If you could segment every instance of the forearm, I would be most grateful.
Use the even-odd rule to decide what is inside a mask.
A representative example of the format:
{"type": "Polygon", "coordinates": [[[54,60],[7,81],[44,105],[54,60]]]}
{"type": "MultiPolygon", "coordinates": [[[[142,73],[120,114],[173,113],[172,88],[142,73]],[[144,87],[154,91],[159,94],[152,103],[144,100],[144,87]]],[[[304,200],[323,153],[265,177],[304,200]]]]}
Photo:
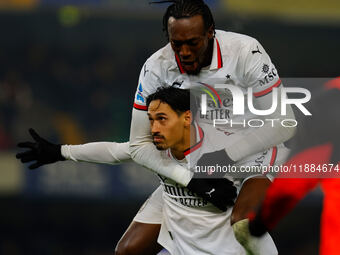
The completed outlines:
{"type": "Polygon", "coordinates": [[[248,214],[256,209],[262,201],[271,182],[268,178],[262,177],[255,177],[250,179],[249,179],[244,183],[238,196],[232,211],[231,220],[231,224],[241,220],[247,218],[248,214]]]}
{"type": "Polygon", "coordinates": [[[243,136],[231,145],[226,148],[227,154],[235,161],[241,160],[241,159],[259,152],[264,151],[288,140],[295,134],[295,127],[290,128],[286,128],[282,127],[273,128],[270,126],[262,126],[264,127],[252,130],[252,132],[247,134],[243,136]]]}
{"type": "Polygon", "coordinates": [[[158,151],[152,142],[152,139],[150,133],[149,121],[146,112],[144,111],[133,109],[132,116],[130,139],[130,151],[132,159],[137,163],[157,173],[167,177],[185,186],[188,184],[192,176],[192,172],[185,168],[181,166],[177,163],[169,158],[162,157],[160,151],[158,151]]]}
{"type": "Polygon", "coordinates": [[[95,143],[90,143],[79,145],[62,145],[61,150],[62,156],[69,160],[78,161],[92,162],[96,163],[115,164],[131,161],[129,149],[129,142],[122,143],[108,142],[93,142],[95,143]]]}
{"type": "MultiPolygon", "coordinates": [[[[254,154],[260,152],[264,151],[288,140],[294,136],[296,132],[295,121],[295,117],[292,109],[288,104],[286,115],[281,115],[281,107],[279,106],[273,114],[265,116],[258,116],[258,119],[262,119],[265,124],[261,127],[255,128],[250,127],[250,132],[243,134],[225,149],[227,153],[233,161],[237,161],[243,158],[254,154]],[[283,121],[284,125],[281,125],[283,121]]],[[[254,103],[258,109],[266,109],[270,108],[272,101],[272,96],[273,95],[269,94],[264,96],[259,99],[254,99],[254,103]]],[[[279,99],[278,106],[281,102],[279,99]]]]}

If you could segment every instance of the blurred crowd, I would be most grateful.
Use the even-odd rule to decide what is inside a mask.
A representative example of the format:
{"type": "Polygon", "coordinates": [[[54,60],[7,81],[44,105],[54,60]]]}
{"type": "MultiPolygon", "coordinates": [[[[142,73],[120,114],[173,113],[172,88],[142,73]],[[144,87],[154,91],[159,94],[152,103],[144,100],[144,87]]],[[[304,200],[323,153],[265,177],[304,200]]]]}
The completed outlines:
{"type": "MultiPolygon", "coordinates": [[[[3,35],[0,42],[0,150],[13,149],[17,142],[28,139],[27,129],[33,127],[43,136],[55,142],[72,144],[102,140],[124,141],[128,139],[131,108],[140,70],[145,60],[154,52],[166,43],[166,38],[162,32],[161,13],[148,17],[121,16],[117,13],[113,13],[109,16],[83,13],[79,18],[78,23],[67,27],[60,19],[58,12],[52,10],[33,13],[0,13],[0,29],[3,35]]],[[[335,26],[306,26],[246,20],[240,18],[216,15],[216,26],[251,35],[259,39],[273,58],[281,77],[330,77],[338,75],[337,60],[337,51],[340,34],[335,26]],[[333,53],[326,53],[323,49],[333,53]]]]}
{"type": "Polygon", "coordinates": [[[121,109],[128,109],[133,98],[134,82],[130,79],[128,84],[117,84],[117,80],[125,80],[121,77],[120,63],[111,49],[88,45],[82,48],[62,48],[45,44],[30,44],[20,48],[5,49],[2,53],[0,66],[0,150],[11,149],[16,142],[27,138],[27,128],[33,127],[46,136],[62,143],[81,143],[89,139],[126,139],[128,134],[128,123],[130,113],[121,109]]]}

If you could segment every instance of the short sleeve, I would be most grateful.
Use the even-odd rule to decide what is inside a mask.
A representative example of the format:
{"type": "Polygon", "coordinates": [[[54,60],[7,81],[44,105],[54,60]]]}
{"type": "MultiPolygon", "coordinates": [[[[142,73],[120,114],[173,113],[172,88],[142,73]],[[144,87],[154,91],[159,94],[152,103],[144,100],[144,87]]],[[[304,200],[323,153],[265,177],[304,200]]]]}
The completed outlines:
{"type": "Polygon", "coordinates": [[[154,71],[153,71],[151,67],[152,67],[150,63],[147,61],[143,66],[140,73],[137,89],[135,94],[134,103],[133,107],[139,110],[147,110],[146,101],[147,97],[151,94],[155,92],[157,88],[161,86],[161,81],[154,71]]]}
{"type": "Polygon", "coordinates": [[[243,63],[244,73],[244,83],[246,87],[253,87],[253,93],[255,97],[260,97],[270,93],[272,89],[281,85],[281,81],[278,72],[275,67],[266,51],[262,46],[257,40],[252,38],[249,43],[244,46],[241,59],[245,62],[243,63]]]}

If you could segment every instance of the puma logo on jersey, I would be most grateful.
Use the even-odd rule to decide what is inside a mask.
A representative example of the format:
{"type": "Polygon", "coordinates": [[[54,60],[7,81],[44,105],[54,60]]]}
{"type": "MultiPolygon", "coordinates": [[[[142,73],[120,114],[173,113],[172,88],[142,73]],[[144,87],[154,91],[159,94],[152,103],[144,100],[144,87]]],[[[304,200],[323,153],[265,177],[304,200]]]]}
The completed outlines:
{"type": "Polygon", "coordinates": [[[256,54],[257,53],[261,54],[263,53],[259,50],[259,46],[257,46],[257,50],[253,50],[252,53],[252,54],[256,54]]]}
{"type": "Polygon", "coordinates": [[[173,81],[172,87],[176,87],[175,86],[177,87],[181,87],[184,81],[175,81],[174,83],[173,81]]]}
{"type": "Polygon", "coordinates": [[[209,195],[210,198],[211,196],[211,194],[216,191],[215,190],[214,188],[210,191],[205,193],[208,195],[209,195]]]}

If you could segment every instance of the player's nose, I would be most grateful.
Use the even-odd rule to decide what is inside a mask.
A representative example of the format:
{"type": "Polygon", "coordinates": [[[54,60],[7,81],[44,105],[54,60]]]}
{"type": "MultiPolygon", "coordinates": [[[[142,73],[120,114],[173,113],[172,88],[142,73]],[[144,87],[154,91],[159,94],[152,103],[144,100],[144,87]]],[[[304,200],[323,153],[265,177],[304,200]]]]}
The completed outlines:
{"type": "Polygon", "coordinates": [[[181,59],[186,60],[184,59],[189,59],[191,56],[191,51],[189,46],[184,44],[183,44],[180,49],[179,54],[181,58],[181,59]]]}
{"type": "Polygon", "coordinates": [[[151,131],[152,135],[158,134],[160,130],[159,129],[159,124],[158,126],[157,122],[154,122],[151,126],[151,131]]]}

